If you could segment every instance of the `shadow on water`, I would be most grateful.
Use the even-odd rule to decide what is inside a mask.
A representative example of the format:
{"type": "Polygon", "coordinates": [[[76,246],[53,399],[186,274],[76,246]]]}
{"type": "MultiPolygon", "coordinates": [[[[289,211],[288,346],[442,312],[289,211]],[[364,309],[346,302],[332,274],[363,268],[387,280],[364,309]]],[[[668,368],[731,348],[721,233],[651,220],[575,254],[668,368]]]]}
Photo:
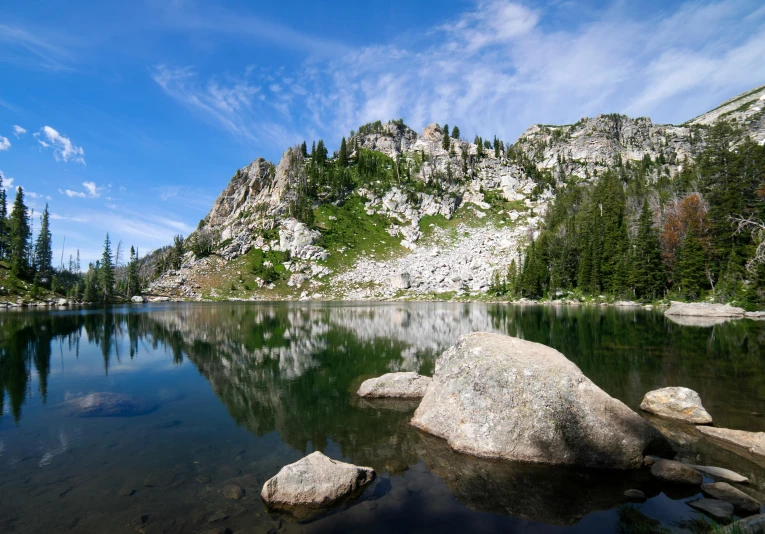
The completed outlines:
{"type": "MultiPolygon", "coordinates": [[[[423,303],[339,305],[315,304],[216,304],[148,306],[81,311],[8,313],[0,315],[0,425],[9,448],[26,425],[66,399],[65,395],[138,388],[160,406],[150,425],[140,422],[143,416],[122,420],[94,443],[120,449],[113,436],[136,438],[143,452],[130,460],[136,473],[145,468],[155,449],[174,456],[175,471],[167,476],[173,491],[145,504],[194,515],[180,501],[218,507],[190,519],[195,528],[223,513],[233,525],[262,513],[262,525],[273,526],[258,499],[259,486],[285,463],[317,449],[331,456],[375,468],[380,477],[354,506],[301,528],[321,530],[346,527],[350,521],[378,530],[402,524],[441,525],[448,519],[460,528],[515,529],[523,520],[567,527],[600,510],[612,510],[622,503],[624,489],[639,488],[652,498],[661,491],[644,473],[609,473],[481,460],[453,453],[442,440],[417,432],[408,423],[417,402],[367,401],[352,394],[362,378],[394,371],[433,372],[436,357],[461,335],[475,331],[496,331],[552,346],[574,361],[597,385],[635,410],[647,390],[677,384],[697,390],[718,426],[765,431],[765,419],[755,413],[765,404],[765,325],[751,321],[732,322],[705,328],[676,325],[654,311],[614,309],[423,303]],[[193,377],[184,378],[187,398],[176,411],[169,411],[158,392],[162,383],[145,384],[143,370],[158,359],[168,374],[193,365],[231,419],[222,421],[204,395],[190,387],[193,377]],[[51,375],[51,359],[76,360],[84,350],[98,356],[103,372],[101,379],[51,375]],[[213,477],[235,479],[247,487],[247,497],[240,503],[219,504],[219,485],[213,498],[189,481],[213,477]],[[43,412],[25,413],[25,401],[38,394],[44,403],[43,412]],[[48,402],[51,380],[71,380],[57,398],[48,402]],[[234,428],[246,429],[252,440],[248,447],[227,443],[241,439],[234,428]],[[196,435],[186,425],[193,418],[196,435]]],[[[691,459],[730,462],[732,458],[715,456],[703,441],[672,428],[685,443],[681,453],[691,459]]],[[[758,488],[765,485],[760,472],[745,465],[758,488]]],[[[0,447],[0,477],[6,468],[0,447]]],[[[607,515],[612,530],[617,517],[607,515]]],[[[10,487],[0,485],[0,496],[10,487]]]]}

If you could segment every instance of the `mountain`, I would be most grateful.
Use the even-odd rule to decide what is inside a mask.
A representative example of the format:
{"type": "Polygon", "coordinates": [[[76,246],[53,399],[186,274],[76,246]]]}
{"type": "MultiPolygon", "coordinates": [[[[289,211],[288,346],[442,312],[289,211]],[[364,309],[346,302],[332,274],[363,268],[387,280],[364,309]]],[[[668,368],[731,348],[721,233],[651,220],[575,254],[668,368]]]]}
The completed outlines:
{"type": "Polygon", "coordinates": [[[399,121],[369,123],[343,140],[340,151],[329,158],[321,140],[310,152],[305,146],[288,148],[277,165],[260,158],[236,172],[196,231],[186,239],[181,269],[166,270],[150,287],[151,294],[187,298],[270,299],[293,298],[311,299],[448,298],[486,293],[497,273],[506,273],[513,262],[519,270],[525,247],[539,235],[540,224],[552,201],[571,184],[594,183],[599,175],[616,166],[642,166],[646,181],[673,180],[705,150],[707,133],[717,120],[727,120],[759,145],[765,144],[765,86],[761,86],[681,125],[655,125],[650,119],[611,114],[583,119],[569,126],[532,125],[511,145],[496,139],[455,139],[439,125],[431,124],[420,134],[399,121]]]}

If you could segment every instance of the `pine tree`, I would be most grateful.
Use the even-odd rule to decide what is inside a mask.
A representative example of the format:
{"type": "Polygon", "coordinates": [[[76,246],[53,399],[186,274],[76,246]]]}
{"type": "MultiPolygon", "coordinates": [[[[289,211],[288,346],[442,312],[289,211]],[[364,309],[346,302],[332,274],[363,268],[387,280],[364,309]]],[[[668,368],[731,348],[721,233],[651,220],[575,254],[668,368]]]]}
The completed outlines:
{"type": "Polygon", "coordinates": [[[307,158],[308,155],[307,150],[307,146],[305,141],[304,140],[301,144],[300,149],[304,159],[307,158]]]}
{"type": "Polygon", "coordinates": [[[35,245],[35,251],[34,255],[35,261],[36,279],[39,279],[42,284],[49,284],[52,278],[53,271],[52,266],[53,253],[52,250],[52,236],[50,230],[48,205],[46,205],[40,220],[41,222],[40,228],[35,245]]]}
{"type": "Polygon", "coordinates": [[[31,234],[28,212],[24,200],[23,189],[18,186],[13,211],[9,219],[10,233],[10,265],[12,275],[17,278],[24,278],[28,273],[28,267],[29,245],[31,234]]]}
{"type": "Polygon", "coordinates": [[[4,259],[7,255],[9,246],[9,227],[6,192],[3,186],[3,177],[1,172],[0,174],[0,259],[4,259]]]}
{"type": "Polygon", "coordinates": [[[338,165],[342,168],[348,167],[348,156],[347,145],[345,137],[343,137],[340,145],[338,159],[338,165]]]}
{"type": "Polygon", "coordinates": [[[311,153],[310,155],[312,159],[315,157],[316,153],[316,143],[317,142],[313,141],[312,146],[311,153]]]}
{"type": "Polygon", "coordinates": [[[85,302],[94,303],[99,300],[99,286],[98,282],[99,268],[99,263],[97,261],[96,265],[90,264],[84,278],[84,288],[82,297],[85,302]]]}
{"type": "Polygon", "coordinates": [[[442,144],[442,148],[448,152],[450,147],[450,143],[449,130],[448,124],[445,124],[442,130],[443,136],[442,144]]]}
{"type": "Polygon", "coordinates": [[[452,129],[451,136],[453,139],[458,140],[460,137],[460,132],[459,128],[455,125],[452,129]]]}
{"type": "Polygon", "coordinates": [[[493,146],[494,150],[494,155],[497,160],[500,156],[500,145],[499,141],[495,135],[494,138],[493,146]]]}
{"type": "Polygon", "coordinates": [[[105,238],[104,247],[100,267],[98,273],[98,280],[100,287],[100,300],[105,303],[111,302],[114,297],[114,286],[115,280],[113,266],[113,259],[109,234],[107,233],[105,238]]]}
{"type": "Polygon", "coordinates": [[[661,296],[664,283],[663,268],[659,247],[658,235],[653,225],[652,214],[646,201],[644,201],[638,223],[638,231],[635,241],[631,264],[632,268],[632,284],[636,297],[646,300],[652,300],[661,296]]]}
{"type": "Polygon", "coordinates": [[[707,284],[706,273],[706,254],[698,239],[695,235],[692,229],[689,229],[679,250],[675,270],[675,279],[679,282],[681,294],[690,299],[698,299],[701,295],[707,284]]]}
{"type": "Polygon", "coordinates": [[[132,298],[132,296],[140,295],[141,291],[140,286],[138,254],[132,245],[130,251],[130,259],[127,268],[126,293],[128,299],[132,298]]]}
{"type": "Polygon", "coordinates": [[[182,235],[179,234],[174,237],[174,241],[173,246],[171,253],[171,263],[173,269],[178,270],[181,268],[185,251],[185,243],[182,235]]]}

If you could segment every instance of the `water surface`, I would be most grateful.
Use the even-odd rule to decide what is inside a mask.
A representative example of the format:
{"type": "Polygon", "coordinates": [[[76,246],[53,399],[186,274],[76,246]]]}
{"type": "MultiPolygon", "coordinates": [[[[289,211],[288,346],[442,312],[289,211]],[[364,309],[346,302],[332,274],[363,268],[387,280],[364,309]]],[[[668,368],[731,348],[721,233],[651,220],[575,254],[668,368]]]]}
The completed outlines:
{"type": "MultiPolygon", "coordinates": [[[[617,532],[623,490],[640,487],[652,498],[639,509],[674,530],[695,513],[684,503],[695,495],[657,486],[645,473],[609,473],[479,460],[453,453],[442,441],[412,429],[407,423],[417,403],[364,401],[353,394],[363,379],[393,371],[433,372],[436,357],[464,332],[495,331],[550,345],[568,356],[601,388],[636,409],[645,392],[668,385],[683,385],[698,391],[718,426],[765,432],[765,324],[752,321],[731,322],[706,328],[675,325],[656,312],[618,309],[428,303],[364,304],[226,304],[152,305],[96,310],[8,312],[0,315],[0,532],[197,532],[224,525],[236,532],[293,531],[315,532],[347,530],[441,532],[461,531],[617,532]],[[259,496],[261,485],[284,465],[318,449],[336,459],[376,468],[379,477],[355,503],[306,524],[265,511],[259,496]],[[112,417],[78,417],[70,401],[94,392],[125,393],[140,401],[144,410],[112,417]],[[243,500],[225,500],[220,490],[231,482],[246,489],[243,500]]],[[[671,427],[687,459],[735,468],[751,477],[755,494],[765,489],[765,469],[702,442],[681,428],[671,427]]]]}

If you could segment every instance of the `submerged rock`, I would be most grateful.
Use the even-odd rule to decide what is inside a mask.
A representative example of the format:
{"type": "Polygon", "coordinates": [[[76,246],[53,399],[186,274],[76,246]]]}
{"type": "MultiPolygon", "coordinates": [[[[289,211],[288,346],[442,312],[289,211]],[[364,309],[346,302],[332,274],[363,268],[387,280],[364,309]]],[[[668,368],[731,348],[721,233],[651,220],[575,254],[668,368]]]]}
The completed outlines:
{"type": "Polygon", "coordinates": [[[645,455],[653,449],[665,453],[668,443],[652,426],[621,402],[609,396],[583,375],[579,368],[554,349],[540,344],[492,333],[474,333],[463,336],[438,358],[433,380],[412,420],[414,427],[445,439],[454,450],[477,456],[530,462],[624,469],[641,468],[645,455]]]}
{"type": "Polygon", "coordinates": [[[701,485],[703,481],[703,477],[699,471],[697,471],[688,465],[683,463],[671,460],[660,459],[651,466],[651,475],[660,480],[676,484],[701,485]]]}
{"type": "Polygon", "coordinates": [[[431,382],[431,378],[412,372],[399,372],[397,373],[389,373],[376,378],[369,379],[363,382],[357,392],[359,396],[364,397],[395,398],[420,398],[424,396],[428,386],[431,382]]]}
{"type": "Polygon", "coordinates": [[[283,467],[278,473],[264,484],[261,494],[262,499],[269,507],[286,511],[299,518],[304,518],[313,514],[317,509],[330,506],[357,495],[368,484],[375,479],[375,471],[368,467],[361,467],[331,459],[317,451],[296,462],[283,467]]]}
{"type": "Polygon", "coordinates": [[[687,503],[691,507],[705,513],[717,521],[726,524],[731,521],[734,511],[733,505],[721,500],[701,498],[687,503]]]}
{"type": "Polygon", "coordinates": [[[667,387],[648,392],[640,404],[642,410],[664,417],[675,419],[694,424],[712,424],[712,418],[702,405],[700,397],[697,392],[685,387],[667,387]]]}
{"type": "Polygon", "coordinates": [[[666,316],[716,317],[721,318],[740,318],[745,316],[745,310],[725,304],[707,303],[685,303],[672,301],[669,309],[664,312],[666,316]]]}
{"type": "Polygon", "coordinates": [[[702,434],[719,442],[733,446],[732,452],[743,452],[748,453],[753,456],[761,462],[765,457],[765,432],[752,432],[713,427],[698,426],[697,429],[702,434]]]}
{"type": "Polygon", "coordinates": [[[745,484],[749,484],[749,479],[731,470],[712,466],[690,465],[695,469],[725,482],[729,482],[745,484]]]}
{"type": "Polygon", "coordinates": [[[120,417],[141,415],[149,413],[155,410],[157,405],[149,402],[142,398],[124,394],[105,392],[98,392],[68,400],[64,404],[68,411],[70,416],[81,417],[120,417]]]}
{"type": "Polygon", "coordinates": [[[749,495],[725,482],[717,482],[701,486],[702,492],[716,499],[719,499],[729,503],[734,506],[737,512],[742,512],[746,514],[759,513],[761,504],[749,495]]]}

